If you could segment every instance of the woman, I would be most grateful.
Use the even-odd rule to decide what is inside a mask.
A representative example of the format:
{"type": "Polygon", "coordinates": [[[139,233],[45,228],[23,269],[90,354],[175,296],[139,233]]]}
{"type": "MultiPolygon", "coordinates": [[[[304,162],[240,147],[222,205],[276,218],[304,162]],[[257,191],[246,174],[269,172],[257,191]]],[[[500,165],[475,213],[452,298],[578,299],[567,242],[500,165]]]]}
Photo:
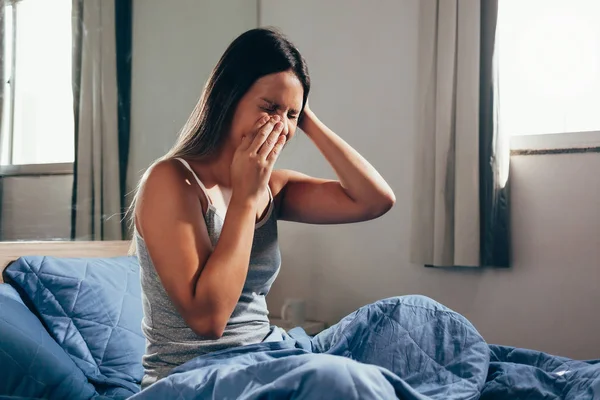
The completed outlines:
{"type": "Polygon", "coordinates": [[[391,188],[368,162],[316,117],[307,102],[310,80],[306,64],[297,49],[277,31],[265,29],[253,29],[239,36],[227,49],[208,80],[204,92],[171,151],[148,170],[141,182],[134,206],[136,248],[141,266],[144,311],[143,330],[147,338],[147,351],[143,361],[146,373],[142,386],[147,386],[166,376],[175,367],[199,355],[227,348],[262,342],[271,332],[265,298],[278,272],[281,260],[277,240],[277,219],[316,224],[340,224],[374,219],[386,213],[394,204],[395,198],[391,188]],[[272,169],[286,142],[292,139],[298,127],[311,139],[336,172],[339,180],[318,179],[293,171],[272,169]]]}

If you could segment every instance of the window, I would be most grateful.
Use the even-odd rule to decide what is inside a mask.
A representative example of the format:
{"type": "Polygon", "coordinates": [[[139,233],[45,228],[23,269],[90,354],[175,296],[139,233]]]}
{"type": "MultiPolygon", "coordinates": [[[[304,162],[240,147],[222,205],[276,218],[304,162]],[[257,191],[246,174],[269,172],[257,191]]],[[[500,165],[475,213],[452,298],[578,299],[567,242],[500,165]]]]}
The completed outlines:
{"type": "Polygon", "coordinates": [[[71,0],[11,0],[5,2],[5,25],[4,74],[5,78],[1,138],[0,165],[20,165],[62,163],[72,163],[74,159],[74,125],[71,77],[72,63],[71,0]]]}
{"type": "Polygon", "coordinates": [[[567,133],[577,133],[578,137],[589,137],[592,132],[596,142],[600,132],[600,117],[600,0],[500,0],[497,30],[499,97],[499,115],[501,128],[512,135],[529,135],[567,133]]]}

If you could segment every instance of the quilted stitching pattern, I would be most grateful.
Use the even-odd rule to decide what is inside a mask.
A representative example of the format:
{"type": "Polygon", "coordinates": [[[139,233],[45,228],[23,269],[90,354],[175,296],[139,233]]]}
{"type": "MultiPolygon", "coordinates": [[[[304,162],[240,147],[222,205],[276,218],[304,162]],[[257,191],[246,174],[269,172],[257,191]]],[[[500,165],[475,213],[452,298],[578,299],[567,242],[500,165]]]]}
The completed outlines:
{"type": "Polygon", "coordinates": [[[139,266],[135,257],[99,258],[21,257],[5,271],[9,278],[22,288],[31,301],[52,335],[84,373],[96,385],[121,387],[132,393],[139,391],[139,384],[144,373],[141,361],[145,348],[145,339],[141,331],[142,309],[139,279],[139,266]]]}
{"type": "Polygon", "coordinates": [[[95,394],[94,387],[88,383],[86,378],[60,346],[52,339],[37,317],[27,308],[14,288],[7,284],[0,284],[0,377],[0,395],[20,396],[30,398],[63,399],[91,399],[95,394]]]}
{"type": "Polygon", "coordinates": [[[422,394],[435,398],[447,398],[449,393],[461,393],[464,399],[477,399],[485,381],[486,373],[489,362],[489,350],[486,343],[469,321],[459,314],[436,302],[423,296],[401,296],[382,300],[362,308],[342,320],[339,324],[313,338],[313,351],[341,355],[363,362],[379,365],[393,372],[422,394]]]}

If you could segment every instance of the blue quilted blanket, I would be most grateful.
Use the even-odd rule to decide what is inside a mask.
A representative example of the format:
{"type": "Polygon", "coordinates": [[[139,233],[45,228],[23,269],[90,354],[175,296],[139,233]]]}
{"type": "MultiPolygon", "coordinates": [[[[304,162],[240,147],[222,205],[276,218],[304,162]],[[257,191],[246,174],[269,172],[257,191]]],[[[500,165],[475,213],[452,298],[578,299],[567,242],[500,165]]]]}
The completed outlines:
{"type": "Polygon", "coordinates": [[[264,399],[268,398],[303,399],[329,398],[336,399],[477,399],[484,384],[489,360],[488,346],[469,322],[463,317],[440,304],[421,296],[405,296],[383,300],[358,310],[344,319],[340,323],[311,339],[300,330],[294,330],[281,341],[269,342],[220,352],[197,358],[176,369],[169,377],[158,382],[131,399],[179,398],[184,399],[264,399]]]}
{"type": "Polygon", "coordinates": [[[139,391],[139,384],[143,375],[141,360],[145,350],[145,340],[141,330],[142,310],[138,263],[134,257],[98,258],[32,257],[22,257],[8,267],[4,275],[18,290],[21,296],[46,327],[52,337],[70,358],[96,390],[96,394],[117,399],[124,399],[139,391]]]}
{"type": "Polygon", "coordinates": [[[172,371],[172,375],[139,392],[139,384],[144,369],[140,366],[145,343],[140,329],[142,319],[138,267],[134,258],[123,257],[114,259],[55,259],[56,258],[24,257],[7,269],[6,276],[27,305],[39,318],[60,348],[48,347],[43,328],[32,319],[23,320],[19,316],[26,308],[14,292],[6,291],[5,300],[0,289],[0,376],[15,376],[10,385],[0,380],[0,395],[32,395],[32,386],[18,386],[17,375],[3,369],[9,365],[27,370],[28,376],[41,385],[37,393],[45,393],[44,398],[62,398],[50,389],[76,368],[82,371],[68,386],[81,385],[80,398],[134,399],[565,399],[576,400],[600,398],[600,361],[575,361],[530,350],[488,345],[473,326],[461,315],[424,296],[401,296],[382,300],[359,309],[334,326],[311,338],[298,328],[287,333],[276,327],[263,343],[231,349],[196,358],[172,371]],[[36,366],[56,365],[55,373],[36,371],[36,366]],[[29,354],[36,353],[38,358],[34,364],[29,354]]]}
{"type": "Polygon", "coordinates": [[[583,400],[600,399],[600,360],[580,361],[554,356],[536,351],[505,346],[490,345],[491,357],[487,380],[482,392],[481,400],[526,399],[565,400],[583,400]]]}
{"type": "Polygon", "coordinates": [[[275,329],[269,339],[274,341],[220,352],[197,358],[175,369],[170,376],[136,395],[131,400],[163,399],[243,399],[247,400],[270,399],[401,399],[405,400],[464,399],[498,400],[502,399],[587,400],[600,398],[600,362],[575,361],[534,351],[486,344],[469,322],[460,315],[423,296],[406,296],[383,300],[360,309],[333,327],[310,339],[300,328],[286,334],[275,329]]]}

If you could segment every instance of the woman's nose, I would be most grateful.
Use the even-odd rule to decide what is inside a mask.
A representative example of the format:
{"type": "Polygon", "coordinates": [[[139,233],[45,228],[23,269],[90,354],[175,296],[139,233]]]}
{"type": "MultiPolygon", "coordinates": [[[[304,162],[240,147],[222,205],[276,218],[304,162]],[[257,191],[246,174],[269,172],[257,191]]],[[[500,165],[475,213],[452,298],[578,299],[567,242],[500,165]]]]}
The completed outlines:
{"type": "Polygon", "coordinates": [[[290,122],[288,121],[286,121],[283,128],[282,133],[283,135],[288,136],[290,132],[290,122]]]}
{"type": "Polygon", "coordinates": [[[285,115],[280,115],[280,120],[283,124],[282,134],[287,136],[289,134],[290,130],[290,122],[289,118],[285,115]]]}

